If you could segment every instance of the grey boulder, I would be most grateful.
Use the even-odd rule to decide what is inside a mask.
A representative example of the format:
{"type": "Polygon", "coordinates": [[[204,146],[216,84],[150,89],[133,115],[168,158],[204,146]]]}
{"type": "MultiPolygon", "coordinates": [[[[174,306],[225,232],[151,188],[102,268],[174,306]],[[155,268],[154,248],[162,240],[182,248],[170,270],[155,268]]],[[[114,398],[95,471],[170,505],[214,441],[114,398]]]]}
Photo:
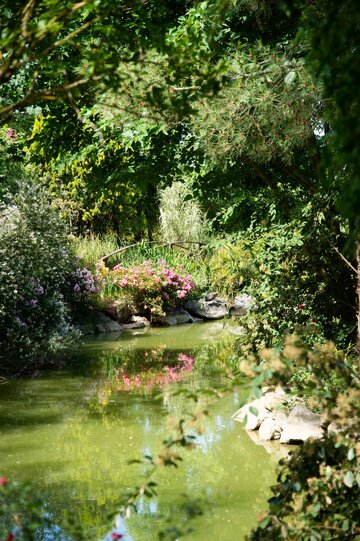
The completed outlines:
{"type": "Polygon", "coordinates": [[[209,295],[204,297],[197,301],[193,300],[187,301],[184,307],[191,315],[202,318],[210,320],[223,319],[228,313],[226,304],[223,300],[216,297],[213,298],[213,294],[210,294],[210,300],[206,299],[209,298],[209,295]]]}
{"type": "Polygon", "coordinates": [[[236,296],[232,305],[229,310],[229,315],[231,316],[240,317],[245,315],[253,306],[253,300],[251,296],[245,293],[236,296]]]}

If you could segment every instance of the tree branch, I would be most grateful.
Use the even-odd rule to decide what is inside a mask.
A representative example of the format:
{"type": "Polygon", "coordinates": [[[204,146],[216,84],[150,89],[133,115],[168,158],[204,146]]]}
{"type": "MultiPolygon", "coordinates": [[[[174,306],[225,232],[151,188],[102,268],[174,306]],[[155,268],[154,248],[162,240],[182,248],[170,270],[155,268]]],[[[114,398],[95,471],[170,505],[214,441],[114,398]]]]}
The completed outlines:
{"type": "Polygon", "coordinates": [[[355,274],[357,276],[359,276],[359,272],[345,257],[337,248],[337,247],[333,245],[330,242],[331,247],[339,256],[345,263],[355,274]]]}

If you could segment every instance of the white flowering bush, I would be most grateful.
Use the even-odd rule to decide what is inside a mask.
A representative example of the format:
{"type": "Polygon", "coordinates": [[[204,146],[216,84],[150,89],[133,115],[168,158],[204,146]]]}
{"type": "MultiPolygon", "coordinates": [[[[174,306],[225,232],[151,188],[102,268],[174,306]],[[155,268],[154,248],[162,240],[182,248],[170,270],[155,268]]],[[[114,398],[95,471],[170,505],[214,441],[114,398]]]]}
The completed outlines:
{"type": "Polygon", "coordinates": [[[49,204],[46,194],[39,188],[32,185],[21,186],[19,193],[6,201],[0,211],[0,362],[2,366],[14,368],[21,367],[23,363],[43,361],[48,354],[57,352],[66,345],[71,335],[71,308],[98,290],[91,272],[80,267],[72,252],[69,242],[66,227],[62,222],[58,212],[49,204]]]}

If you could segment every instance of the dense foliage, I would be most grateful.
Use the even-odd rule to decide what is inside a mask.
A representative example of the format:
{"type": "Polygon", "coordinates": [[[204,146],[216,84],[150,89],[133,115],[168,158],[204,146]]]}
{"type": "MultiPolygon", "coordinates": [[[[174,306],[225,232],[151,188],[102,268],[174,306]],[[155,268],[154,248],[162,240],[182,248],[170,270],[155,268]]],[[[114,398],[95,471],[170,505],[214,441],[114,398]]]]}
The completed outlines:
{"type": "Polygon", "coordinates": [[[248,357],[241,362],[240,369],[254,378],[254,383],[259,386],[265,381],[280,383],[290,391],[295,392],[297,397],[306,396],[310,407],[321,413],[324,426],[335,422],[335,430],[327,433],[321,440],[311,440],[290,454],[290,458],[282,461],[276,485],[272,489],[273,495],[269,502],[270,511],[261,517],[258,528],[251,533],[250,540],[290,538],[296,540],[315,539],[356,539],[358,534],[358,501],[360,486],[360,454],[359,449],[360,389],[358,373],[359,361],[352,359],[329,343],[310,349],[301,344],[296,336],[287,339],[282,350],[263,349],[254,357],[248,357]]]}
{"type": "Polygon", "coordinates": [[[71,319],[102,286],[102,301],[128,295],[135,310],[158,314],[186,297],[195,284],[199,292],[214,289],[230,300],[240,291],[252,295],[255,308],[242,320],[246,332],[239,341],[238,362],[248,375],[291,384],[325,414],[335,416],[343,430],[319,443],[309,442],[282,466],[268,513],[251,537],[255,539],[351,539],[359,534],[354,503],[359,492],[358,393],[357,364],[324,341],[354,352],[356,315],[359,310],[360,283],[356,247],[359,232],[360,172],[359,56],[360,12],[356,1],[250,0],[173,2],[161,1],[91,0],[75,3],[69,0],[5,1],[1,11],[0,62],[0,204],[0,364],[37,362],[62,348],[71,334],[71,319]],[[164,249],[165,256],[151,255],[152,246],[137,248],[100,270],[99,283],[92,273],[97,260],[121,245],[145,240],[163,243],[181,240],[200,243],[185,251],[164,249]],[[311,349],[283,345],[283,336],[296,331],[311,349]],[[93,268],[89,269],[74,258],[74,246],[93,268]],[[72,245],[64,220],[79,237],[72,245]],[[19,178],[31,178],[30,186],[18,185],[19,178]],[[262,349],[277,346],[276,352],[262,349]],[[46,196],[39,185],[49,190],[46,196]]]}
{"type": "Polygon", "coordinates": [[[58,211],[52,208],[45,193],[35,185],[22,185],[19,194],[11,198],[6,207],[1,208],[0,225],[0,320],[1,364],[3,368],[11,366],[13,370],[19,369],[29,362],[40,362],[65,347],[71,335],[71,305],[73,309],[79,302],[86,303],[89,297],[98,291],[98,287],[92,274],[88,269],[82,268],[72,252],[65,225],[61,222],[58,211]]]}

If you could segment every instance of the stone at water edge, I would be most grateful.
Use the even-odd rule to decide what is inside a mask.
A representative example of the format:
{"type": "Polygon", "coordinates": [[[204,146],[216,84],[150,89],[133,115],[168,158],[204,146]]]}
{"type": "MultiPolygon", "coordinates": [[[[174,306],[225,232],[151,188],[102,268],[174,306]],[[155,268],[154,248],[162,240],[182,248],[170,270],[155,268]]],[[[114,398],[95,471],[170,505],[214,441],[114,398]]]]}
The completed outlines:
{"type": "Polygon", "coordinates": [[[154,323],[160,325],[171,326],[179,324],[193,323],[195,321],[192,317],[187,311],[182,308],[178,308],[168,311],[166,315],[157,317],[154,323]]]}
{"type": "Polygon", "coordinates": [[[254,305],[253,298],[249,295],[243,292],[243,294],[236,296],[232,305],[229,310],[229,315],[231,316],[240,317],[245,315],[254,305]]]}
{"type": "Polygon", "coordinates": [[[290,412],[288,416],[289,422],[306,422],[315,424],[321,426],[321,415],[313,412],[307,408],[304,404],[296,404],[290,412]]]}
{"type": "Polygon", "coordinates": [[[321,439],[324,435],[324,431],[321,425],[321,415],[310,411],[304,404],[297,404],[290,412],[286,421],[282,426],[283,430],[281,434],[280,443],[292,443],[303,442],[310,438],[321,439]]]}
{"type": "Polygon", "coordinates": [[[211,300],[206,300],[206,297],[204,297],[197,301],[190,300],[185,303],[184,308],[192,315],[206,319],[213,320],[219,319],[223,319],[228,313],[227,307],[225,302],[219,298],[215,298],[211,300]]]}
{"type": "Polygon", "coordinates": [[[148,327],[150,326],[150,322],[145,318],[146,317],[133,315],[131,317],[126,324],[121,325],[121,329],[124,330],[129,330],[143,328],[148,327]]]}
{"type": "Polygon", "coordinates": [[[287,444],[302,442],[306,442],[309,438],[320,439],[324,436],[324,430],[319,426],[309,423],[293,423],[287,422],[283,423],[281,436],[280,439],[280,443],[287,444]]]}
{"type": "Polygon", "coordinates": [[[105,333],[114,332],[121,333],[121,326],[116,322],[106,315],[100,312],[92,314],[86,319],[74,322],[73,327],[77,330],[83,335],[87,335],[105,333]]]}
{"type": "Polygon", "coordinates": [[[104,308],[104,312],[117,322],[120,323],[126,323],[132,314],[131,310],[126,301],[120,300],[114,300],[109,302],[107,306],[104,308]]]}
{"type": "Polygon", "coordinates": [[[210,292],[206,294],[204,298],[206,302],[212,301],[216,299],[218,296],[218,292],[210,292]]]}
{"type": "Polygon", "coordinates": [[[96,317],[94,325],[94,332],[96,333],[117,332],[121,332],[121,327],[118,323],[114,321],[109,317],[104,314],[100,313],[99,312],[96,317]]]}
{"type": "Polygon", "coordinates": [[[269,413],[266,409],[264,403],[264,397],[259,397],[261,398],[255,400],[250,403],[245,405],[241,408],[232,416],[235,421],[244,422],[246,417],[246,424],[245,426],[246,430],[254,430],[258,429],[265,418],[269,417],[269,413]],[[257,410],[256,416],[249,408],[257,410]]]}
{"type": "Polygon", "coordinates": [[[284,405],[287,401],[287,398],[285,394],[275,391],[270,391],[265,394],[264,395],[264,405],[267,410],[276,412],[279,411],[284,411],[284,405]]]}
{"type": "Polygon", "coordinates": [[[259,439],[262,441],[268,441],[276,439],[280,439],[282,429],[279,423],[275,420],[271,418],[265,418],[261,424],[259,428],[259,439]]]}

